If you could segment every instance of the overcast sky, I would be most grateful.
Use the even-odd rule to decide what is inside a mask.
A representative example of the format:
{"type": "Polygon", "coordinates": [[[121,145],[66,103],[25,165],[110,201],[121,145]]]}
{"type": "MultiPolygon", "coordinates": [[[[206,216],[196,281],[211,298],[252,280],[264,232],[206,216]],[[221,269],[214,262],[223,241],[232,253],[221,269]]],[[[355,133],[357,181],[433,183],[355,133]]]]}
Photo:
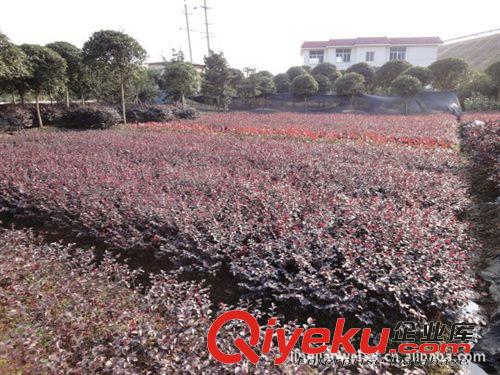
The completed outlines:
{"type": "MultiPolygon", "coordinates": [[[[401,0],[349,1],[319,0],[296,1],[290,0],[208,0],[210,28],[214,35],[211,40],[212,50],[223,51],[231,65],[238,68],[249,66],[278,73],[293,65],[301,64],[300,45],[305,40],[322,40],[363,36],[438,36],[445,39],[500,27],[500,1],[490,0],[477,0],[470,2],[451,0],[423,0],[405,1],[401,0]]],[[[35,0],[13,1],[2,0],[0,7],[0,29],[16,43],[32,43],[45,44],[53,41],[64,40],[81,47],[93,31],[104,29],[122,30],[136,38],[148,52],[150,61],[161,61],[163,56],[170,58],[172,48],[182,49],[188,57],[186,32],[179,29],[186,27],[183,12],[184,0],[86,0],[80,1],[58,0],[35,0]]],[[[190,17],[194,62],[201,63],[207,50],[204,34],[202,0],[187,0],[190,17]]]]}

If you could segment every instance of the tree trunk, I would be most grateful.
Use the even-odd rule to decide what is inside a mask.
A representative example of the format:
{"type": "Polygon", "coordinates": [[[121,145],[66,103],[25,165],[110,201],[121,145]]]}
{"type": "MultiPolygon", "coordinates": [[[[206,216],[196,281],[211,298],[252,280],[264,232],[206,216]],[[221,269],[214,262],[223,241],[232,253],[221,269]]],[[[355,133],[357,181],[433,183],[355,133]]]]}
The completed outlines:
{"type": "Polygon", "coordinates": [[[186,106],[185,97],[183,93],[181,97],[182,108],[185,109],[186,106]]]}
{"type": "Polygon", "coordinates": [[[16,102],[16,99],[14,93],[11,94],[12,100],[12,104],[14,105],[18,104],[16,102]]]}
{"type": "Polygon", "coordinates": [[[50,103],[52,107],[53,105],[53,97],[52,93],[49,93],[50,103]]]}
{"type": "Polygon", "coordinates": [[[126,115],[125,98],[124,82],[123,84],[122,82],[120,87],[121,91],[121,103],[122,109],[123,123],[126,124],[127,124],[126,115]]]}
{"type": "Polygon", "coordinates": [[[69,108],[70,106],[69,91],[66,87],[66,107],[69,108]]]}
{"type": "Polygon", "coordinates": [[[37,116],[39,127],[43,127],[43,124],[40,111],[39,100],[39,95],[37,92],[36,97],[36,108],[37,116]]]}
{"type": "Polygon", "coordinates": [[[25,104],[25,94],[20,94],[21,102],[21,104],[24,108],[25,104]]]}
{"type": "Polygon", "coordinates": [[[308,105],[307,96],[305,96],[305,101],[304,99],[305,103],[305,111],[307,114],[308,110],[308,105]]]}
{"type": "Polygon", "coordinates": [[[82,107],[85,107],[85,99],[83,95],[81,97],[81,101],[82,107]]]}

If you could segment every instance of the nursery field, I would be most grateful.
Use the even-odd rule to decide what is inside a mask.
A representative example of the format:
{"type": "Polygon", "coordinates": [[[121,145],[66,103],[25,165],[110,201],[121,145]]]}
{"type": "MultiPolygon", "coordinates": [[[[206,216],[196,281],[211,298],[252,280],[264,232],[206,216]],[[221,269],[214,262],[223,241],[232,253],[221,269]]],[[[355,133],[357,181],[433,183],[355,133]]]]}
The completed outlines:
{"type": "MultiPolygon", "coordinates": [[[[219,369],[209,358],[201,338],[217,310],[229,308],[221,302],[269,313],[269,308],[287,321],[297,320],[300,325],[312,316],[319,325],[327,325],[337,317],[346,317],[351,326],[393,327],[400,320],[457,322],[475,287],[474,269],[479,247],[467,216],[470,203],[464,158],[459,154],[459,126],[451,115],[390,116],[229,113],[206,115],[198,119],[158,123],[135,124],[119,129],[82,131],[26,131],[0,137],[0,211],[6,226],[15,225],[17,230],[4,230],[0,247],[5,276],[0,278],[4,301],[13,301],[22,294],[26,305],[14,334],[5,339],[12,351],[28,339],[40,343],[37,331],[50,323],[53,334],[49,339],[66,349],[48,361],[56,368],[83,368],[91,372],[111,368],[117,371],[180,371],[188,365],[218,373],[219,369]],[[127,287],[145,280],[105,257],[100,271],[91,265],[90,250],[75,250],[68,242],[110,250],[134,267],[155,272],[143,294],[126,295],[127,287]],[[68,315],[49,310],[41,320],[19,330],[19,324],[62,300],[82,307],[68,315]],[[179,352],[170,351],[168,337],[186,331],[179,352]],[[66,241],[63,245],[44,244],[44,236],[66,241]],[[44,282],[34,289],[30,284],[38,277],[44,282]],[[150,341],[136,336],[145,329],[150,341]],[[78,326],[72,327],[73,316],[78,316],[78,326]],[[104,333],[96,337],[92,332],[102,329],[104,333]],[[72,348],[80,347],[78,356],[72,348]]],[[[492,166],[487,173],[495,173],[491,136],[499,127],[468,127],[466,147],[476,150],[476,159],[492,166]]],[[[41,358],[46,347],[33,345],[26,355],[41,358]]],[[[25,362],[14,356],[9,359],[21,371],[25,362]]],[[[6,333],[12,321],[0,319],[0,325],[6,333]]],[[[485,114],[482,120],[498,122],[498,118],[485,114]]],[[[11,309],[0,302],[0,311],[11,309]]]]}
{"type": "Polygon", "coordinates": [[[81,132],[26,132],[0,140],[0,206],[19,217],[34,218],[43,225],[71,236],[89,238],[144,262],[150,262],[210,279],[212,284],[223,283],[229,294],[243,300],[261,299],[279,304],[291,319],[313,315],[318,319],[341,315],[364,324],[394,324],[401,319],[451,318],[463,303],[472,284],[468,271],[473,254],[466,221],[461,220],[468,201],[461,173],[461,161],[456,150],[457,132],[453,117],[444,115],[417,117],[336,115],[254,114],[237,113],[210,115],[192,121],[138,125],[131,129],[81,132]]]}

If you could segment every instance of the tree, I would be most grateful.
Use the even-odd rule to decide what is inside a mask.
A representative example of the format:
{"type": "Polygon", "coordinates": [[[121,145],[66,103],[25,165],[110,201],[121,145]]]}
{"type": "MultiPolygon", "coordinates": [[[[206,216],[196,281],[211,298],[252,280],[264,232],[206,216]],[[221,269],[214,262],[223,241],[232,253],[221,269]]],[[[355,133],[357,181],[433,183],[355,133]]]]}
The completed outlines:
{"type": "Polygon", "coordinates": [[[318,85],[318,94],[324,95],[325,94],[329,93],[332,88],[332,84],[328,77],[324,75],[321,74],[317,74],[313,76],[316,81],[318,85]]]}
{"type": "Polygon", "coordinates": [[[380,87],[385,88],[389,87],[394,80],[405,70],[411,67],[411,64],[405,61],[401,60],[393,60],[384,64],[376,71],[375,76],[375,85],[380,87]]]}
{"type": "Polygon", "coordinates": [[[273,78],[266,75],[264,76],[258,76],[258,90],[260,91],[261,95],[265,97],[276,93],[276,86],[275,86],[273,78]]]}
{"type": "Polygon", "coordinates": [[[126,125],[125,84],[134,74],[146,58],[147,54],[140,44],[132,37],[122,32],[110,30],[101,30],[93,34],[83,47],[84,62],[94,69],[101,70],[102,76],[115,83],[120,89],[120,94],[123,120],[126,125]]]}
{"type": "Polygon", "coordinates": [[[228,84],[231,90],[231,96],[236,96],[238,92],[241,85],[245,79],[245,74],[244,76],[243,72],[238,69],[234,68],[229,68],[229,71],[228,84]]]}
{"type": "Polygon", "coordinates": [[[402,75],[410,76],[418,79],[424,87],[432,83],[433,79],[433,75],[431,70],[427,67],[413,66],[403,71],[401,74],[402,75]]]}
{"type": "Polygon", "coordinates": [[[470,80],[465,81],[460,84],[458,91],[459,100],[460,99],[462,103],[466,98],[470,98],[474,93],[479,94],[486,97],[492,98],[496,98],[497,89],[493,80],[490,75],[480,72],[476,72],[471,75],[470,80]]]}
{"type": "Polygon", "coordinates": [[[289,68],[286,73],[287,74],[290,81],[291,82],[297,77],[304,74],[308,74],[304,68],[300,66],[295,66],[290,68],[289,68]]]}
{"type": "Polygon", "coordinates": [[[390,87],[392,92],[396,95],[401,96],[405,99],[405,114],[409,113],[408,112],[408,105],[409,99],[413,97],[419,93],[423,88],[422,84],[417,78],[410,76],[401,75],[392,82],[390,87]]]}
{"type": "Polygon", "coordinates": [[[65,61],[67,65],[66,75],[67,77],[65,90],[66,102],[66,106],[69,107],[70,96],[69,94],[70,90],[74,91],[79,91],[81,82],[78,81],[82,77],[83,63],[83,58],[82,51],[72,44],[62,41],[58,41],[45,45],[59,54],[65,61]]]}
{"type": "Polygon", "coordinates": [[[487,67],[486,72],[491,78],[494,85],[495,85],[497,97],[497,100],[500,100],[500,61],[493,63],[489,66],[487,67]]]}
{"type": "Polygon", "coordinates": [[[434,87],[440,90],[456,90],[462,81],[466,80],[469,69],[467,64],[463,59],[451,57],[435,61],[429,67],[433,74],[434,78],[434,87]]]}
{"type": "Polygon", "coordinates": [[[259,71],[255,73],[254,74],[259,78],[261,78],[266,77],[271,79],[272,81],[274,77],[273,74],[268,71],[259,71]]]}
{"type": "Polygon", "coordinates": [[[306,104],[306,112],[307,110],[307,100],[310,95],[314,95],[319,89],[318,84],[314,78],[310,74],[304,73],[294,78],[291,83],[291,93],[295,96],[303,98],[306,104]]]}
{"type": "Polygon", "coordinates": [[[260,74],[261,72],[256,73],[252,74],[247,78],[245,78],[240,86],[239,91],[240,96],[250,98],[254,98],[262,95],[263,97],[276,93],[276,87],[272,78],[267,74],[260,74]]]}
{"type": "Polygon", "coordinates": [[[364,92],[365,88],[364,82],[364,78],[361,74],[352,72],[350,73],[346,73],[337,79],[334,85],[334,88],[337,94],[342,95],[348,96],[350,99],[351,109],[353,106],[354,97],[360,93],[364,92]]]}
{"type": "Polygon", "coordinates": [[[312,69],[312,74],[313,76],[322,75],[327,77],[330,81],[333,88],[333,83],[337,80],[340,75],[339,71],[337,70],[336,66],[328,62],[324,62],[317,65],[312,69]]]}
{"type": "Polygon", "coordinates": [[[9,41],[6,35],[0,33],[0,80],[8,80],[14,78],[23,76],[26,72],[25,60],[25,56],[21,49],[9,41]]]}
{"type": "Polygon", "coordinates": [[[302,67],[306,73],[313,75],[312,74],[312,70],[310,66],[308,65],[302,65],[302,67]]]}
{"type": "Polygon", "coordinates": [[[375,73],[374,69],[371,66],[364,62],[360,62],[360,63],[355,64],[346,69],[346,73],[356,73],[360,74],[364,77],[365,83],[365,85],[370,91],[373,86],[375,73]]]}
{"type": "Polygon", "coordinates": [[[36,101],[36,109],[39,126],[42,127],[43,123],[40,113],[39,100],[41,94],[54,92],[55,90],[64,86],[66,78],[66,62],[61,56],[51,49],[43,46],[28,44],[24,44],[20,46],[26,56],[33,73],[26,79],[25,83],[27,88],[35,93],[36,101]]]}
{"type": "Polygon", "coordinates": [[[26,56],[21,49],[9,41],[9,39],[4,34],[0,33],[0,92],[12,93],[14,104],[15,102],[14,91],[17,91],[15,82],[27,77],[29,74],[30,70],[26,60],[26,56]]]}
{"type": "Polygon", "coordinates": [[[185,97],[193,95],[198,92],[200,84],[200,75],[193,65],[189,63],[180,61],[173,61],[165,64],[165,68],[163,73],[162,86],[161,88],[173,95],[176,100],[181,100],[183,106],[185,106],[185,97]]]}
{"type": "Polygon", "coordinates": [[[277,74],[274,78],[274,82],[278,93],[286,93],[290,91],[290,80],[287,74],[285,73],[280,73],[282,74],[277,74]]]}
{"type": "Polygon", "coordinates": [[[204,58],[205,68],[201,89],[203,95],[209,103],[213,105],[218,110],[222,110],[226,111],[231,99],[230,75],[227,61],[222,53],[212,53],[204,58]]]}
{"type": "Polygon", "coordinates": [[[162,81],[161,72],[154,70],[150,70],[144,67],[137,70],[132,78],[127,82],[126,91],[130,93],[127,98],[136,103],[150,103],[155,101],[160,95],[160,89],[159,85],[162,81]]]}

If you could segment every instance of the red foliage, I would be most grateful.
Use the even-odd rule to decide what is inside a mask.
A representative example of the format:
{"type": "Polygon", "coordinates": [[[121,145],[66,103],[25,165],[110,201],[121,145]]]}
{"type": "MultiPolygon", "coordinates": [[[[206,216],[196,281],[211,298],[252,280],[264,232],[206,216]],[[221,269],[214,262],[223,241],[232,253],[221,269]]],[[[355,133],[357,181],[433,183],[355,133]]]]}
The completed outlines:
{"type": "Polygon", "coordinates": [[[447,114],[411,116],[339,114],[306,114],[292,113],[254,114],[246,112],[239,112],[228,114],[210,114],[191,122],[179,121],[168,123],[152,123],[137,125],[143,129],[149,127],[206,133],[227,133],[239,135],[270,136],[282,136],[292,138],[301,138],[313,140],[335,141],[342,140],[354,140],[380,144],[395,143],[421,147],[441,147],[450,148],[457,144],[456,131],[457,127],[453,116],[447,114]]]}
{"type": "MultiPolygon", "coordinates": [[[[393,144],[373,145],[357,142],[301,142],[252,137],[149,131],[90,131],[83,133],[27,133],[0,140],[0,204],[22,213],[33,213],[46,223],[69,229],[80,235],[93,235],[114,248],[139,250],[147,247],[182,267],[196,270],[202,275],[229,269],[247,298],[263,297],[278,301],[292,311],[352,317],[366,324],[390,324],[402,319],[425,319],[440,314],[449,319],[464,300],[472,279],[468,274],[470,241],[466,234],[467,226],[458,218],[468,204],[458,154],[447,148],[407,147],[393,144]]],[[[382,134],[387,137],[407,137],[417,144],[427,145],[426,137],[451,144],[455,142],[454,124],[445,116],[417,117],[378,116],[372,123],[366,116],[283,115],[255,116],[254,125],[269,119],[258,131],[291,133],[305,131],[328,134],[329,128],[343,129],[344,134],[382,134]],[[291,125],[279,125],[280,118],[291,125]],[[344,125],[325,125],[336,121],[344,125]]],[[[252,114],[209,115],[205,120],[176,123],[182,129],[234,129],[228,132],[250,132],[252,114]]]]}

